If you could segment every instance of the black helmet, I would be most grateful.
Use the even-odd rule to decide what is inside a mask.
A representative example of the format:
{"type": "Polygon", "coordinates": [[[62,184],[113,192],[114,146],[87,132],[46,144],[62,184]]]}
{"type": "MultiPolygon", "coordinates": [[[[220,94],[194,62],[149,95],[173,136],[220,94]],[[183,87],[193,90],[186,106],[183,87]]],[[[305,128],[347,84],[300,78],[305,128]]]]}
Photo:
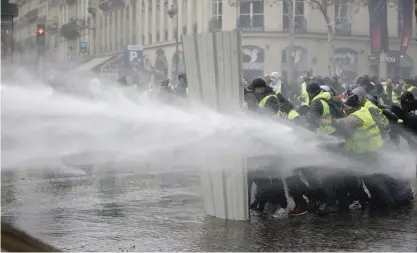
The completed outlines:
{"type": "Polygon", "coordinates": [[[266,88],[267,85],[266,84],[265,80],[261,78],[256,78],[251,82],[250,87],[251,89],[260,88],[266,88]]]}
{"type": "Polygon", "coordinates": [[[306,88],[308,94],[316,94],[320,92],[321,90],[321,88],[318,82],[314,81],[313,81],[309,83],[306,88]]]}
{"type": "Polygon", "coordinates": [[[359,97],[357,94],[355,94],[351,95],[346,101],[345,104],[348,106],[353,107],[357,107],[361,105],[359,97]]]}

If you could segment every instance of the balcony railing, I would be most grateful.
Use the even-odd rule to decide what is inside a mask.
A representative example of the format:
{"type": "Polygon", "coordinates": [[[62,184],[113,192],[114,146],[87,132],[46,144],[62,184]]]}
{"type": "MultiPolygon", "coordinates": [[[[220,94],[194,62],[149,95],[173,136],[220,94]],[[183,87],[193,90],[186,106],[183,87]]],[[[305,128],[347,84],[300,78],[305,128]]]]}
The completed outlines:
{"type": "MultiPolygon", "coordinates": [[[[307,31],[307,23],[306,19],[303,15],[299,14],[301,15],[296,15],[294,19],[294,32],[297,33],[306,33],[307,31]]],[[[291,20],[291,16],[289,15],[284,15],[283,18],[283,31],[286,32],[290,32],[291,20]]]]}
{"type": "Polygon", "coordinates": [[[351,24],[349,23],[345,23],[341,24],[336,24],[335,29],[335,35],[342,36],[349,36],[353,33],[351,33],[351,24]]]}
{"type": "Polygon", "coordinates": [[[126,0],[100,0],[99,4],[99,8],[103,11],[114,11],[119,9],[125,6],[126,4],[126,0]]]}
{"type": "Polygon", "coordinates": [[[256,23],[253,19],[251,19],[243,21],[241,19],[237,19],[237,30],[244,32],[263,32],[264,30],[264,26],[263,22],[256,23]]]}

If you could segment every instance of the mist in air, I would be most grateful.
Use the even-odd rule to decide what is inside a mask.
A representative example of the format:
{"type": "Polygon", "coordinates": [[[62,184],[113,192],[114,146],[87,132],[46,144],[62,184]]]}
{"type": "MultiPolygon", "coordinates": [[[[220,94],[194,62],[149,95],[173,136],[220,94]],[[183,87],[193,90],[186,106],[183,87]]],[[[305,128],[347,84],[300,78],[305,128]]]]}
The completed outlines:
{"type": "Polygon", "coordinates": [[[52,88],[24,72],[15,80],[1,83],[1,124],[2,152],[1,161],[2,169],[76,168],[93,165],[97,168],[108,166],[115,168],[129,167],[139,171],[150,171],[154,173],[170,171],[211,170],[232,168],[237,159],[249,158],[252,162],[249,169],[258,169],[274,160],[273,164],[280,173],[289,174],[295,168],[310,166],[326,168],[326,171],[351,170],[360,173],[369,173],[382,172],[401,177],[412,178],[415,174],[415,162],[413,156],[407,150],[399,151],[388,149],[381,154],[380,160],[364,164],[356,162],[323,147],[323,142],[336,142],[332,139],[319,139],[308,131],[274,120],[252,116],[243,111],[230,115],[221,114],[193,101],[189,101],[190,107],[167,106],[148,99],[139,91],[132,89],[124,89],[114,84],[97,84],[87,79],[67,80],[69,92],[54,92],[52,88]]]}

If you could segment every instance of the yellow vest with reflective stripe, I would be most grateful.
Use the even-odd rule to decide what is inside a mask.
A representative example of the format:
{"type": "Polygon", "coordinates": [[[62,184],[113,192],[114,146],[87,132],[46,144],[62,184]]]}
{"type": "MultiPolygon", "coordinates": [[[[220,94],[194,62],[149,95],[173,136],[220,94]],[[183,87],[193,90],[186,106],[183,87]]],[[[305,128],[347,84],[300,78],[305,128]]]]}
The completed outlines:
{"type": "Polygon", "coordinates": [[[309,105],[310,100],[309,97],[307,90],[306,91],[307,86],[306,82],[303,82],[301,86],[301,94],[300,98],[302,106],[303,105],[309,105]]]}
{"type": "MultiPolygon", "coordinates": [[[[323,108],[323,113],[321,117],[324,119],[328,119],[331,120],[332,118],[330,110],[330,107],[328,103],[323,100],[327,100],[331,99],[331,97],[330,93],[321,91],[317,96],[312,99],[312,101],[319,99],[322,104],[323,108]]],[[[326,135],[333,133],[336,131],[335,127],[334,127],[330,125],[324,125],[320,124],[318,130],[317,128],[317,133],[321,134],[326,135]]]]}
{"type": "MultiPolygon", "coordinates": [[[[267,95],[269,96],[265,96],[259,103],[260,104],[258,104],[260,108],[264,108],[267,101],[270,97],[275,97],[275,95],[267,95]]],[[[282,115],[282,112],[278,110],[277,115],[280,116],[282,115]]]]}
{"type": "Polygon", "coordinates": [[[270,95],[266,96],[259,102],[259,106],[260,108],[264,108],[267,101],[270,97],[275,96],[273,95],[270,95]]]}
{"type": "Polygon", "coordinates": [[[277,89],[275,93],[275,95],[282,94],[282,84],[280,81],[277,85],[277,89]]]}
{"type": "Polygon", "coordinates": [[[345,144],[345,148],[349,151],[360,154],[378,151],[382,147],[384,142],[381,134],[377,125],[373,119],[371,114],[368,108],[362,107],[361,109],[351,114],[362,120],[363,124],[352,136],[347,139],[345,144]]]}
{"type": "MultiPolygon", "coordinates": [[[[398,97],[395,92],[394,90],[394,86],[392,92],[392,102],[393,104],[397,104],[399,103],[398,98],[398,97]]],[[[384,87],[385,93],[387,92],[387,88],[386,86],[384,87]]]]}
{"type": "Polygon", "coordinates": [[[409,92],[413,92],[414,89],[417,89],[417,88],[416,88],[412,86],[408,88],[407,91],[409,92]]]}
{"type": "Polygon", "coordinates": [[[288,114],[288,118],[289,120],[293,120],[300,116],[298,112],[294,110],[291,110],[288,114]]]}
{"type": "Polygon", "coordinates": [[[379,113],[380,114],[382,119],[384,123],[384,127],[387,127],[389,123],[389,121],[387,117],[383,114],[381,109],[377,107],[377,106],[368,100],[367,99],[363,107],[367,108],[368,109],[372,107],[378,109],[379,113]]]}
{"type": "Polygon", "coordinates": [[[175,86],[171,83],[169,83],[168,86],[172,91],[174,91],[176,87],[177,86],[175,86]]]}

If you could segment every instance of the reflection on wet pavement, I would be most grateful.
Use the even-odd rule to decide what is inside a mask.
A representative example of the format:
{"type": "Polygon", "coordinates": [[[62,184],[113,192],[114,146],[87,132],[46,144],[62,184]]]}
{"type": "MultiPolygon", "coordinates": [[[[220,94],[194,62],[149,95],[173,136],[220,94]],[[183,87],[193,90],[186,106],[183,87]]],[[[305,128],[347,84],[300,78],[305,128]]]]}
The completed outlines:
{"type": "Polygon", "coordinates": [[[116,251],[135,245],[137,251],[415,251],[417,246],[417,210],[412,208],[395,211],[364,213],[357,211],[349,214],[324,217],[306,216],[289,219],[267,220],[255,217],[249,222],[241,222],[227,221],[205,216],[199,190],[199,174],[141,174],[134,170],[89,169],[74,173],[57,173],[50,170],[22,171],[24,170],[2,171],[2,217],[39,238],[63,250],[70,251],[116,251]]]}

